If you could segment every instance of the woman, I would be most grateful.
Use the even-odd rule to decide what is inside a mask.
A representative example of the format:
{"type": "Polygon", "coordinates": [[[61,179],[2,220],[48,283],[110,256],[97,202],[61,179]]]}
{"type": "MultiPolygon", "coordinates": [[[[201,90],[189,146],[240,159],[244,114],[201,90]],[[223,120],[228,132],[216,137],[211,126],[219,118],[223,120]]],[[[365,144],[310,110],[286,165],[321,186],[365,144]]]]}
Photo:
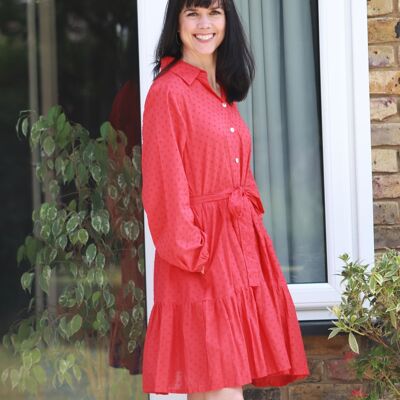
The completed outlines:
{"type": "Polygon", "coordinates": [[[250,133],[238,111],[236,102],[245,98],[254,75],[254,63],[232,0],[170,0],[156,54],[155,79],[146,98],[143,122],[142,164],[143,184],[142,198],[155,248],[154,301],[145,338],[143,361],[143,391],[147,393],[188,393],[189,400],[231,399],[243,400],[242,385],[250,383],[256,386],[281,386],[309,375],[302,339],[293,303],[270,238],[262,222],[263,207],[255,180],[249,166],[251,147],[250,133]]]}

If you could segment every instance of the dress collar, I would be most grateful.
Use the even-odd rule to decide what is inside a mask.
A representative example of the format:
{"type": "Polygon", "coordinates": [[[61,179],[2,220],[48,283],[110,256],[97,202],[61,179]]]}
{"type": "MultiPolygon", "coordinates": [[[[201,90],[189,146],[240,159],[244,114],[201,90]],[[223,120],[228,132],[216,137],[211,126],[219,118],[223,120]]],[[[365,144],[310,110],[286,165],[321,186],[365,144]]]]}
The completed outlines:
{"type": "MultiPolygon", "coordinates": [[[[171,72],[173,72],[177,75],[181,77],[188,85],[191,85],[196,78],[197,78],[199,74],[208,74],[205,70],[188,63],[182,59],[179,59],[176,64],[172,67],[171,72]]],[[[166,66],[170,64],[175,58],[171,56],[164,56],[161,60],[161,67],[160,65],[161,70],[166,66]]]]}

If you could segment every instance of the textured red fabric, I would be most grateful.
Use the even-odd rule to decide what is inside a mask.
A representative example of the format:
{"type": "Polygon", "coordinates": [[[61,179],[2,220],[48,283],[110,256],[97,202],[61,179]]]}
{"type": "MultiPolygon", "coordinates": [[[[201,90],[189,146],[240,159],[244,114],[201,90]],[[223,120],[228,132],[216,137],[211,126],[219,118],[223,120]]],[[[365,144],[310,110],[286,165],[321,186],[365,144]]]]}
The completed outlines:
{"type": "MultiPolygon", "coordinates": [[[[219,97],[209,85],[206,71],[181,60],[153,83],[146,98],[143,121],[142,168],[143,179],[142,198],[155,248],[154,283],[154,305],[151,311],[145,339],[143,358],[143,392],[160,394],[201,392],[251,383],[257,386],[281,386],[309,375],[303,343],[294,305],[271,240],[262,222],[263,207],[258,189],[249,165],[251,150],[251,138],[248,128],[240,116],[236,103],[227,104],[224,91],[219,97]]],[[[172,56],[162,59],[162,69],[172,60],[172,56]]]]}

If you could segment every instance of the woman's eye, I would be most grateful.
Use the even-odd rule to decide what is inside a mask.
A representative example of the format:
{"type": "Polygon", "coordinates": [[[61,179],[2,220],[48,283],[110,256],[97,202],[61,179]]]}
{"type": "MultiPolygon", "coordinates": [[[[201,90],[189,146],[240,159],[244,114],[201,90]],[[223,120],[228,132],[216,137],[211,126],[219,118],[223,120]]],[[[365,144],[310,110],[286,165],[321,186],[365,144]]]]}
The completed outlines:
{"type": "MultiPolygon", "coordinates": [[[[218,10],[214,10],[209,13],[212,15],[220,15],[221,13],[222,12],[218,10]]],[[[193,17],[198,15],[198,13],[196,12],[190,12],[186,14],[190,17],[194,16],[193,17]]]]}

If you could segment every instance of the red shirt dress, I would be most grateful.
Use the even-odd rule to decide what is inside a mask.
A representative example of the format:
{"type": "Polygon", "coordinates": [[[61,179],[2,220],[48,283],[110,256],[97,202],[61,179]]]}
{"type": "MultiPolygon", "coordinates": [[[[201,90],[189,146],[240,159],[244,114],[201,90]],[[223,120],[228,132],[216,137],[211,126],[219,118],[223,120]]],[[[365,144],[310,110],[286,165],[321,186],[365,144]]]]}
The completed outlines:
{"type": "MultiPolygon", "coordinates": [[[[251,150],[251,138],[248,128],[239,113],[236,103],[228,104],[224,93],[217,95],[209,85],[206,72],[180,59],[170,70],[153,82],[146,99],[143,118],[142,169],[142,199],[155,249],[154,282],[154,303],[148,323],[143,352],[143,392],[160,394],[201,392],[239,386],[251,383],[256,386],[281,386],[310,375],[294,305],[271,240],[263,224],[262,216],[264,212],[258,189],[249,165],[251,150]]],[[[162,69],[174,58],[166,57],[162,59],[162,69]]]]}

